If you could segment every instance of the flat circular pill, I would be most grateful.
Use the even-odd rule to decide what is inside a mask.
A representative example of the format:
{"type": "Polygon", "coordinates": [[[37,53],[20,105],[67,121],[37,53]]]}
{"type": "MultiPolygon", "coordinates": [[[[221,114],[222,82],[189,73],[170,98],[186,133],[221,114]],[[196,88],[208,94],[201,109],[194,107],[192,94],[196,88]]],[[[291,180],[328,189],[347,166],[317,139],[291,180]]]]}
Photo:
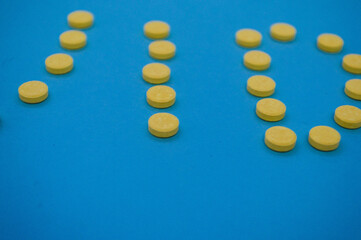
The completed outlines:
{"type": "Polygon", "coordinates": [[[284,118],[286,110],[286,106],[280,101],[276,99],[270,98],[266,98],[258,101],[256,107],[256,113],[258,117],[266,121],[275,122],[275,121],[279,121],[284,118]]]}
{"type": "Polygon", "coordinates": [[[170,28],[170,27],[166,22],[160,21],[148,21],[144,26],[144,32],[145,36],[151,39],[161,39],[165,38],[169,36],[170,28]]]}
{"type": "Polygon", "coordinates": [[[60,36],[59,38],[60,44],[63,48],[70,50],[73,50],[83,48],[86,44],[87,39],[86,34],[80,31],[74,30],[68,30],[70,31],[63,32],[60,36]]]}
{"type": "Polygon", "coordinates": [[[356,129],[361,127],[361,109],[358,108],[354,106],[348,105],[344,105],[339,107],[335,110],[334,118],[335,122],[342,127],[349,129],[356,129]]]}
{"type": "Polygon", "coordinates": [[[244,65],[248,68],[252,70],[260,71],[265,70],[269,68],[271,61],[271,57],[266,53],[261,51],[255,50],[251,50],[253,51],[248,51],[244,56],[244,65]]]}
{"type": "Polygon", "coordinates": [[[262,40],[262,35],[258,31],[251,29],[242,29],[236,32],[236,43],[241,46],[244,47],[248,48],[252,48],[256,47],[260,45],[262,40]]]}
{"type": "Polygon", "coordinates": [[[353,99],[357,100],[361,100],[361,79],[350,79],[352,80],[348,80],[345,85],[345,89],[344,90],[346,95],[353,99]]]}
{"type": "Polygon", "coordinates": [[[48,86],[44,83],[40,81],[30,81],[23,83],[18,89],[19,97],[23,102],[28,103],[39,103],[45,100],[48,96],[48,86]]]}
{"type": "Polygon", "coordinates": [[[292,41],[295,39],[296,33],[296,28],[293,26],[289,24],[285,23],[276,23],[272,25],[270,29],[270,34],[272,38],[279,41],[286,42],[292,41]]]}
{"type": "Polygon", "coordinates": [[[151,134],[157,137],[164,138],[170,137],[175,135],[178,131],[179,127],[179,121],[177,117],[171,114],[167,113],[156,113],[149,118],[148,123],[148,129],[151,134]]]}
{"type": "Polygon", "coordinates": [[[249,93],[255,96],[260,97],[267,97],[273,94],[275,90],[276,85],[273,79],[267,76],[261,75],[257,75],[250,77],[247,82],[247,89],[249,93]]]}
{"type": "Polygon", "coordinates": [[[361,55],[359,54],[349,54],[343,57],[342,65],[345,70],[351,73],[357,74],[361,74],[361,55]]]}
{"type": "Polygon", "coordinates": [[[316,126],[310,130],[308,140],[311,146],[321,151],[331,151],[337,149],[339,145],[341,138],[340,134],[334,129],[330,127],[326,126],[316,126]]]}
{"type": "Polygon", "coordinates": [[[50,55],[50,56],[46,58],[45,63],[46,69],[49,73],[56,74],[63,74],[67,73],[71,71],[73,67],[73,58],[70,56],[66,54],[61,53],[57,53],[57,54],[50,55]]]}
{"type": "Polygon", "coordinates": [[[83,29],[88,28],[92,26],[94,21],[94,17],[93,14],[87,11],[82,10],[78,10],[71,13],[67,16],[68,23],[70,27],[81,29],[83,29]]]}
{"type": "Polygon", "coordinates": [[[343,39],[337,35],[335,34],[326,33],[319,35],[317,39],[317,47],[321,50],[325,52],[332,53],[337,53],[341,51],[343,47],[344,43],[343,39]]]}
{"type": "Polygon", "coordinates": [[[171,106],[175,103],[176,95],[176,93],[173,88],[167,86],[161,85],[157,86],[155,86],[150,88],[146,93],[147,99],[148,104],[153,107],[158,108],[167,108],[171,106]]]}
{"type": "Polygon", "coordinates": [[[144,80],[150,83],[155,84],[159,84],[167,82],[169,80],[171,71],[169,67],[167,65],[159,63],[150,63],[143,67],[142,72],[142,76],[144,80]]]}
{"type": "Polygon", "coordinates": [[[268,128],[265,134],[265,140],[264,140],[267,147],[268,147],[272,150],[279,152],[287,152],[293,149],[295,146],[297,138],[296,134],[290,129],[285,127],[279,126],[268,128]]]}
{"type": "Polygon", "coordinates": [[[176,47],[172,42],[165,40],[156,40],[158,41],[153,41],[149,46],[149,54],[152,58],[160,60],[165,60],[170,59],[175,56],[176,48],[176,47]]]}

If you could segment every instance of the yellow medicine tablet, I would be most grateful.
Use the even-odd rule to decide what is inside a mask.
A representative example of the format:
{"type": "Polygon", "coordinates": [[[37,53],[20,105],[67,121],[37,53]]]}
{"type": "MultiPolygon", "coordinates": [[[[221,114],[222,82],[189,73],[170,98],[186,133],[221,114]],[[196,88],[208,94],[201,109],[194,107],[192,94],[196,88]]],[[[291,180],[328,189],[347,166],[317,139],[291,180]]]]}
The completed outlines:
{"type": "Polygon", "coordinates": [[[250,77],[247,82],[247,89],[249,93],[255,96],[260,97],[266,97],[271,95],[274,93],[276,84],[272,78],[262,75],[256,75],[251,77],[250,77]]]}
{"type": "Polygon", "coordinates": [[[144,32],[145,36],[151,39],[161,39],[165,38],[169,36],[170,28],[170,26],[166,23],[162,21],[148,21],[144,26],[144,32]]]}
{"type": "Polygon", "coordinates": [[[361,74],[361,55],[359,54],[349,54],[345,56],[344,55],[342,65],[345,70],[351,73],[357,74],[361,74]]]}
{"type": "Polygon", "coordinates": [[[161,85],[159,86],[155,86],[150,88],[146,93],[147,99],[148,104],[156,108],[166,108],[171,106],[175,103],[176,93],[173,88],[167,86],[161,85]]]}
{"type": "Polygon", "coordinates": [[[266,121],[275,122],[273,121],[278,121],[284,118],[286,110],[286,106],[280,101],[276,99],[270,98],[266,98],[258,101],[256,107],[256,113],[258,117],[266,121]]]}
{"type": "Polygon", "coordinates": [[[341,51],[343,47],[344,43],[343,39],[337,35],[335,34],[326,33],[319,35],[317,39],[317,47],[321,50],[325,52],[332,53],[336,53],[341,51]]]}
{"type": "Polygon", "coordinates": [[[296,28],[293,26],[289,24],[285,23],[276,23],[272,25],[270,29],[270,34],[273,39],[280,41],[286,42],[294,40],[296,35],[296,28]]]}
{"type": "Polygon", "coordinates": [[[344,105],[339,107],[335,110],[334,118],[335,122],[342,127],[350,129],[356,129],[361,127],[361,109],[358,108],[354,106],[348,105],[344,105]]]}
{"type": "Polygon", "coordinates": [[[345,85],[345,89],[344,90],[346,95],[353,99],[357,100],[361,100],[361,79],[350,79],[352,80],[348,80],[345,85]]]}
{"type": "Polygon", "coordinates": [[[162,60],[166,60],[171,58],[174,57],[176,51],[176,47],[172,42],[164,40],[158,40],[151,43],[150,42],[149,49],[149,54],[152,58],[162,60]]]}
{"type": "Polygon", "coordinates": [[[173,136],[178,132],[179,126],[179,121],[177,117],[171,114],[167,113],[156,113],[149,118],[148,123],[148,128],[150,133],[156,137],[165,138],[173,136]]]}
{"type": "Polygon", "coordinates": [[[169,80],[171,71],[169,67],[164,64],[158,63],[150,63],[143,67],[142,72],[142,76],[144,80],[150,83],[155,84],[159,84],[167,82],[169,80]]]}
{"type": "Polygon", "coordinates": [[[271,61],[271,57],[266,53],[261,51],[255,50],[254,50],[247,52],[244,56],[244,65],[248,68],[252,70],[260,71],[265,70],[269,68],[271,61]]]}
{"type": "Polygon", "coordinates": [[[265,144],[271,149],[275,151],[281,152],[285,152],[289,151],[293,149],[296,143],[297,137],[295,133],[290,129],[285,127],[279,126],[268,128],[265,134],[265,144]]]}
{"type": "Polygon", "coordinates": [[[68,23],[70,27],[82,29],[88,28],[92,26],[94,21],[94,17],[93,14],[87,11],[82,10],[78,10],[71,13],[67,16],[68,23]]]}
{"type": "Polygon", "coordinates": [[[63,74],[67,73],[71,71],[73,67],[73,58],[70,56],[66,54],[61,53],[57,53],[57,54],[50,55],[50,56],[46,58],[45,63],[46,69],[49,73],[56,74],[63,74]]]}
{"type": "Polygon", "coordinates": [[[249,48],[253,48],[258,46],[261,44],[262,36],[258,31],[251,29],[242,29],[236,32],[236,43],[241,46],[244,47],[249,48]]]}
{"type": "Polygon", "coordinates": [[[45,100],[48,96],[48,86],[44,83],[40,81],[28,81],[30,82],[23,83],[18,89],[19,97],[23,102],[28,103],[39,103],[45,100]]]}
{"type": "Polygon", "coordinates": [[[341,138],[340,134],[334,129],[330,127],[326,126],[316,126],[310,130],[308,140],[311,146],[319,150],[324,151],[331,151],[336,149],[339,145],[341,138]]]}
{"type": "Polygon", "coordinates": [[[73,50],[82,48],[86,45],[86,41],[87,39],[86,34],[80,31],[74,30],[70,30],[61,34],[59,38],[61,46],[66,49],[73,50]]]}

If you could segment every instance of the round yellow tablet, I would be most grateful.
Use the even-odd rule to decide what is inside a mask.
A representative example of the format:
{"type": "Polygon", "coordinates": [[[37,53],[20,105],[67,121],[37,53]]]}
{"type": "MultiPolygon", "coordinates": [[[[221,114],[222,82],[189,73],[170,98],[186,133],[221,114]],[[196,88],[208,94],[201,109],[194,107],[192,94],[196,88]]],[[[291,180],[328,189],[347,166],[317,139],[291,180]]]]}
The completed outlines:
{"type": "Polygon", "coordinates": [[[48,86],[44,83],[40,81],[30,81],[23,83],[18,89],[19,97],[23,102],[28,103],[39,103],[45,100],[48,96],[48,86]]]}
{"type": "Polygon", "coordinates": [[[260,97],[266,97],[271,95],[274,93],[276,84],[272,78],[262,75],[256,75],[251,77],[250,77],[247,82],[247,89],[249,93],[255,96],[260,97]]]}
{"type": "Polygon", "coordinates": [[[86,44],[86,40],[87,40],[86,34],[80,31],[74,30],[71,30],[64,32],[60,35],[59,40],[60,40],[60,44],[63,48],[67,49],[72,50],[83,48],[86,44]]]}
{"type": "Polygon", "coordinates": [[[145,36],[151,39],[161,39],[165,38],[169,36],[170,28],[170,27],[166,22],[160,21],[148,21],[144,26],[144,32],[145,36]]]}
{"type": "Polygon", "coordinates": [[[165,60],[170,59],[175,56],[176,48],[176,47],[172,42],[165,40],[156,40],[158,41],[153,41],[149,46],[149,54],[152,58],[161,60],[165,60]]]}
{"type": "Polygon", "coordinates": [[[242,29],[236,32],[236,43],[241,46],[244,47],[248,48],[252,48],[256,47],[260,45],[262,40],[262,35],[258,31],[251,29],[242,29]]]}
{"type": "Polygon", "coordinates": [[[176,97],[176,93],[173,88],[167,86],[161,85],[157,86],[155,86],[150,88],[146,93],[147,99],[148,104],[156,108],[166,108],[172,106],[175,102],[176,97]]]}
{"type": "Polygon", "coordinates": [[[361,127],[361,109],[358,108],[354,106],[348,105],[344,105],[339,107],[335,110],[334,118],[335,122],[342,127],[350,129],[356,129],[361,127]]]}
{"type": "Polygon", "coordinates": [[[339,145],[341,138],[340,134],[334,129],[330,127],[326,126],[316,126],[310,130],[308,140],[311,146],[319,150],[324,151],[331,151],[337,149],[339,145]]]}
{"type": "Polygon", "coordinates": [[[344,43],[343,39],[337,35],[335,34],[326,33],[319,35],[317,39],[317,47],[321,50],[325,52],[332,53],[337,53],[341,51],[343,47],[344,43]]]}
{"type": "Polygon", "coordinates": [[[148,123],[148,128],[150,133],[156,137],[165,138],[173,136],[178,132],[179,126],[179,121],[177,117],[171,114],[167,113],[156,113],[149,118],[148,123]]]}
{"type": "Polygon", "coordinates": [[[273,39],[284,42],[288,42],[294,40],[296,35],[296,28],[293,26],[289,24],[285,23],[276,23],[272,25],[270,29],[270,34],[273,39]]]}
{"type": "Polygon", "coordinates": [[[92,26],[94,21],[94,17],[93,14],[87,11],[82,10],[78,10],[71,13],[67,16],[68,23],[70,27],[81,29],[83,29],[88,28],[92,26]]]}
{"type": "Polygon", "coordinates": [[[266,53],[262,51],[254,50],[250,51],[248,51],[244,56],[244,65],[248,68],[252,70],[260,71],[268,69],[270,65],[271,61],[271,57],[266,53]]]}
{"type": "Polygon", "coordinates": [[[143,67],[142,72],[142,76],[144,80],[150,83],[155,84],[159,84],[167,82],[169,80],[171,71],[169,67],[167,65],[159,63],[150,63],[143,67]]]}
{"type": "Polygon", "coordinates": [[[67,73],[71,71],[73,67],[73,58],[70,56],[66,54],[61,53],[57,53],[57,54],[50,55],[50,56],[46,58],[45,63],[46,69],[49,73],[56,74],[63,74],[67,73]]]}
{"type": "Polygon", "coordinates": [[[282,152],[286,152],[292,150],[295,146],[297,138],[296,134],[290,129],[285,127],[279,126],[268,128],[265,134],[265,144],[271,149],[275,151],[282,152]]]}
{"type": "Polygon", "coordinates": [[[276,99],[270,98],[266,98],[258,101],[256,107],[256,113],[258,117],[266,121],[275,122],[275,121],[279,121],[284,118],[286,110],[286,106],[280,101],[276,99]]]}
{"type": "Polygon", "coordinates": [[[342,65],[345,70],[351,73],[357,74],[361,74],[361,55],[359,54],[349,54],[345,56],[344,55],[342,65]]]}
{"type": "Polygon", "coordinates": [[[357,100],[361,100],[361,79],[350,79],[352,80],[348,80],[345,85],[345,89],[344,90],[346,95],[353,99],[357,100]]]}

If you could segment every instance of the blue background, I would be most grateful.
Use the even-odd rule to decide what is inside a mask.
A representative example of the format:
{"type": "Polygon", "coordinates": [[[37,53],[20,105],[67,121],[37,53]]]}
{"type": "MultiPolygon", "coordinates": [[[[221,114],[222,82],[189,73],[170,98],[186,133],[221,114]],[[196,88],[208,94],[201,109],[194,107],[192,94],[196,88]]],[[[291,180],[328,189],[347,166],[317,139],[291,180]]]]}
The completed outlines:
{"type": "Polygon", "coordinates": [[[0,7],[0,239],[276,239],[361,239],[361,130],[345,130],[334,123],[333,114],[336,107],[345,104],[361,107],[361,103],[348,98],[343,92],[345,81],[357,77],[341,69],[341,58],[348,53],[361,53],[361,1],[328,0],[266,1],[157,1],[102,1],[94,0],[18,1],[2,0],[0,7]],[[177,104],[166,110],[180,119],[180,132],[171,139],[157,139],[147,132],[147,120],[151,115],[160,111],[147,105],[144,94],[151,85],[141,79],[141,70],[144,65],[154,61],[146,54],[149,41],[143,35],[143,23],[155,19],[164,20],[172,26],[170,40],[177,45],[176,58],[165,62],[172,69],[172,77],[168,84],[177,91],[177,104]],[[264,122],[255,115],[256,98],[246,92],[246,81],[254,73],[242,66],[243,49],[235,44],[234,35],[239,28],[255,28],[264,35],[260,48],[272,56],[272,67],[263,73],[272,77],[277,83],[275,98],[282,100],[287,106],[286,118],[277,123],[264,122]],[[66,21],[67,14],[77,9],[87,9],[95,14],[95,26],[87,31],[88,45],[80,51],[62,50],[57,39],[63,31],[69,30],[66,21]],[[289,126],[299,136],[294,151],[282,154],[271,151],[263,143],[265,129],[277,125],[289,126]],[[326,153],[315,150],[307,142],[308,130],[317,125],[328,125],[338,130],[342,136],[341,145],[337,151],[326,153]],[[43,103],[31,105],[19,101],[17,90],[22,83],[31,80],[42,80],[49,86],[49,98],[43,103]],[[44,66],[45,57],[58,52],[65,52],[73,55],[75,67],[68,75],[56,76],[47,73],[44,66]],[[279,20],[293,24],[298,30],[296,42],[279,44],[269,37],[269,26],[279,20]],[[323,32],[337,33],[345,40],[342,53],[332,55],[321,52],[316,48],[316,37],[323,32]]]}

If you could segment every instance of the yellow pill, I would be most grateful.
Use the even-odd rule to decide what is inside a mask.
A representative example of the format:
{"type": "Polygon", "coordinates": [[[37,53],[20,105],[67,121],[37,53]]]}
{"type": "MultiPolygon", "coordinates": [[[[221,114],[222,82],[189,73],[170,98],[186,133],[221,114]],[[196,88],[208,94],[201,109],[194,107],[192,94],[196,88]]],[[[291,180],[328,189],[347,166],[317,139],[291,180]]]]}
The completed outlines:
{"type": "Polygon", "coordinates": [[[265,70],[269,68],[271,61],[271,57],[266,53],[261,51],[255,50],[254,50],[247,52],[244,56],[244,65],[248,68],[252,70],[260,71],[265,70]]]}
{"type": "Polygon", "coordinates": [[[270,34],[273,39],[284,42],[288,42],[294,40],[296,35],[296,28],[293,26],[289,24],[285,23],[276,23],[272,25],[270,29],[270,34]]]}
{"type": "Polygon", "coordinates": [[[260,45],[262,40],[262,36],[258,31],[251,29],[242,29],[236,32],[236,43],[241,46],[244,47],[248,48],[252,48],[256,47],[260,45]]]}
{"type": "Polygon", "coordinates": [[[247,89],[249,93],[255,96],[260,97],[266,97],[271,95],[274,93],[276,84],[272,78],[262,75],[256,75],[251,77],[250,77],[247,82],[247,89]]]}
{"type": "Polygon", "coordinates": [[[286,152],[292,150],[295,146],[297,138],[296,134],[290,129],[285,127],[279,126],[268,128],[265,134],[265,142],[266,146],[275,151],[282,152],[286,152]]]}
{"type": "Polygon", "coordinates": [[[80,31],[74,30],[70,30],[61,34],[59,38],[61,46],[66,49],[73,50],[82,48],[86,45],[86,41],[87,39],[86,34],[80,31]]]}
{"type": "Polygon", "coordinates": [[[149,118],[148,123],[148,128],[150,133],[156,137],[165,138],[173,136],[178,132],[179,126],[179,121],[177,117],[171,114],[167,113],[156,113],[149,118]]]}
{"type": "Polygon", "coordinates": [[[93,14],[87,11],[82,10],[78,10],[71,13],[67,16],[68,23],[70,27],[81,29],[83,29],[88,28],[92,26],[94,21],[94,17],[93,14]]]}
{"type": "Polygon", "coordinates": [[[350,129],[356,129],[361,127],[361,109],[358,108],[354,106],[348,105],[344,105],[339,107],[335,110],[334,118],[335,122],[342,127],[350,129]]]}
{"type": "Polygon", "coordinates": [[[160,21],[148,21],[144,26],[144,32],[145,36],[151,39],[161,39],[165,38],[169,36],[170,28],[170,27],[166,22],[160,21]]]}
{"type": "Polygon", "coordinates": [[[344,43],[343,39],[337,35],[335,34],[326,33],[319,35],[317,39],[317,47],[321,50],[325,52],[332,53],[336,53],[341,51],[343,47],[344,43]]]}
{"type": "Polygon", "coordinates": [[[351,73],[357,74],[361,74],[361,55],[359,54],[349,54],[345,56],[344,55],[342,65],[345,70],[351,73]]]}
{"type": "Polygon", "coordinates": [[[40,81],[30,81],[23,83],[18,89],[19,97],[23,102],[28,103],[39,103],[45,100],[48,96],[48,86],[44,83],[40,81]]]}
{"type": "Polygon", "coordinates": [[[142,72],[142,76],[144,80],[150,83],[155,84],[159,84],[167,82],[169,80],[171,71],[169,67],[164,64],[158,63],[150,63],[143,67],[142,72]]]}
{"type": "Polygon", "coordinates": [[[286,106],[280,101],[276,99],[270,98],[266,98],[258,101],[256,107],[256,113],[258,117],[266,121],[275,122],[275,121],[279,121],[284,118],[286,110],[286,106]]]}
{"type": "Polygon", "coordinates": [[[348,80],[345,85],[345,89],[344,90],[346,95],[353,99],[357,100],[361,100],[361,79],[350,79],[352,80],[348,80]]]}
{"type": "Polygon", "coordinates": [[[175,103],[176,95],[176,93],[173,88],[167,86],[161,85],[159,86],[155,86],[150,88],[146,93],[147,99],[148,104],[156,108],[167,108],[171,106],[175,103]]]}
{"type": "Polygon", "coordinates": [[[164,40],[156,40],[158,41],[153,41],[149,46],[149,54],[152,58],[161,60],[165,60],[170,59],[175,56],[176,48],[176,47],[172,42],[164,40]]]}
{"type": "Polygon", "coordinates": [[[66,54],[61,53],[57,53],[57,54],[50,55],[50,56],[46,58],[45,63],[46,69],[49,73],[56,74],[63,74],[67,73],[71,71],[73,67],[73,58],[70,56],[66,54]]]}
{"type": "Polygon", "coordinates": [[[321,151],[331,151],[337,149],[339,145],[341,138],[340,134],[334,129],[330,127],[326,126],[316,126],[310,130],[308,140],[311,146],[321,151]]]}

